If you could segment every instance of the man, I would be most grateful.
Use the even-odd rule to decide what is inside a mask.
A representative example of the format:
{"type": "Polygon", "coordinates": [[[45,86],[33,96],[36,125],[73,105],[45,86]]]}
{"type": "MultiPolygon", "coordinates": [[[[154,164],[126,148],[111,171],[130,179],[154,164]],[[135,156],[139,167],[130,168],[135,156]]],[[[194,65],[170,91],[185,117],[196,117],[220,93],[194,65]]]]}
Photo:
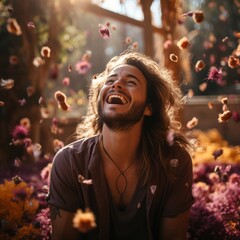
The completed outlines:
{"type": "Polygon", "coordinates": [[[162,68],[153,60],[141,53],[131,50],[127,50],[121,54],[111,59],[103,72],[94,78],[90,90],[88,112],[77,128],[78,140],[61,149],[55,156],[51,173],[50,193],[49,198],[53,231],[53,239],[98,239],[102,240],[115,239],[124,240],[133,239],[164,239],[186,239],[189,210],[193,202],[191,189],[192,183],[192,164],[190,155],[187,150],[188,143],[180,131],[180,124],[177,120],[178,111],[181,106],[181,92],[177,84],[173,81],[169,72],[162,68]],[[90,209],[96,217],[96,227],[83,233],[73,227],[73,217],[78,209],[90,209]]]}

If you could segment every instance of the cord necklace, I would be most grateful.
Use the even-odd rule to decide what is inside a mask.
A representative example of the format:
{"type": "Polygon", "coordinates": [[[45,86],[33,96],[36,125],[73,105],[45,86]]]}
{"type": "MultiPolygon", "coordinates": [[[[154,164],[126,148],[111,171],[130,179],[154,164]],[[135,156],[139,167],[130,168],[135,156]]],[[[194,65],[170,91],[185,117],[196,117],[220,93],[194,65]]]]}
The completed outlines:
{"type": "Polygon", "coordinates": [[[124,198],[123,196],[125,193],[126,192],[128,183],[127,178],[125,174],[127,170],[131,167],[135,160],[131,161],[127,168],[123,171],[122,171],[111,157],[105,148],[103,141],[103,138],[102,141],[102,147],[105,153],[108,157],[118,170],[120,172],[115,182],[115,186],[120,197],[119,198],[119,204],[121,208],[124,208],[124,198]],[[124,187],[122,191],[119,189],[118,182],[121,176],[123,177],[124,181],[124,187]]]}

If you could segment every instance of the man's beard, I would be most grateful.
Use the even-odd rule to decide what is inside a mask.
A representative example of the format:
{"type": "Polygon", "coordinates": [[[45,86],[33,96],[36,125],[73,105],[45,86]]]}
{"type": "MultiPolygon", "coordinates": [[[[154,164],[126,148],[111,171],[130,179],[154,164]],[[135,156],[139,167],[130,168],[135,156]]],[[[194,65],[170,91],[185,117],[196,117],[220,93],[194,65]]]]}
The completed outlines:
{"type": "Polygon", "coordinates": [[[146,105],[145,103],[137,104],[133,104],[130,109],[127,113],[119,113],[112,117],[108,116],[104,111],[102,107],[100,100],[98,103],[98,111],[100,119],[103,123],[107,125],[109,129],[117,131],[125,131],[129,129],[138,122],[140,121],[143,116],[145,109],[146,105]]]}

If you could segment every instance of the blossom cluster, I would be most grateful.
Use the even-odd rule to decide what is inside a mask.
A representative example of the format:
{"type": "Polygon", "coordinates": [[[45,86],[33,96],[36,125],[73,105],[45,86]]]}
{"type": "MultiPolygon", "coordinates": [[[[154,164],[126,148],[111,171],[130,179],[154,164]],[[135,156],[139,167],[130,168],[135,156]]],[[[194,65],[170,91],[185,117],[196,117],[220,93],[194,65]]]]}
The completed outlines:
{"type": "Polygon", "coordinates": [[[36,239],[41,239],[40,229],[39,228],[34,220],[35,216],[39,206],[38,200],[33,197],[34,189],[25,182],[18,177],[14,177],[12,181],[5,180],[3,184],[0,185],[0,216],[1,224],[0,235],[0,239],[6,239],[4,240],[13,239],[17,240],[23,239],[27,239],[31,240],[36,239]]]}
{"type": "MultiPolygon", "coordinates": [[[[240,167],[237,165],[233,165],[229,174],[225,181],[222,181],[219,175],[214,170],[214,164],[202,164],[195,168],[194,171],[193,195],[196,200],[191,209],[189,225],[189,239],[239,239],[240,237],[240,196],[240,167]]],[[[226,169],[227,166],[222,166],[222,169],[226,169]]]]}

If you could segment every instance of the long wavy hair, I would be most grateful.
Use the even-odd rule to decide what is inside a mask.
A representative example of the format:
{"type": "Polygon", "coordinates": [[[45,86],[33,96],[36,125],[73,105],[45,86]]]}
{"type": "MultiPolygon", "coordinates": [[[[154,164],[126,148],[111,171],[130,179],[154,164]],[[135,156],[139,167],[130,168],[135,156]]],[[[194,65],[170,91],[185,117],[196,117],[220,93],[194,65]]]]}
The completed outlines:
{"type": "Polygon", "coordinates": [[[119,55],[114,57],[108,62],[104,71],[93,78],[89,91],[89,103],[87,112],[78,125],[76,129],[76,134],[77,138],[89,137],[94,135],[101,134],[103,123],[99,116],[97,108],[99,93],[108,75],[112,69],[121,64],[128,64],[137,67],[143,74],[147,81],[147,103],[150,103],[152,108],[152,115],[145,117],[142,130],[142,137],[140,141],[139,151],[142,163],[142,167],[141,172],[145,183],[152,174],[155,167],[163,169],[169,177],[170,175],[170,168],[167,163],[171,152],[171,147],[167,138],[169,131],[174,132],[174,140],[175,144],[185,147],[191,146],[181,130],[181,124],[179,120],[179,111],[183,104],[183,98],[181,90],[178,85],[174,80],[170,71],[165,68],[159,66],[159,64],[145,54],[129,49],[119,55]]]}

